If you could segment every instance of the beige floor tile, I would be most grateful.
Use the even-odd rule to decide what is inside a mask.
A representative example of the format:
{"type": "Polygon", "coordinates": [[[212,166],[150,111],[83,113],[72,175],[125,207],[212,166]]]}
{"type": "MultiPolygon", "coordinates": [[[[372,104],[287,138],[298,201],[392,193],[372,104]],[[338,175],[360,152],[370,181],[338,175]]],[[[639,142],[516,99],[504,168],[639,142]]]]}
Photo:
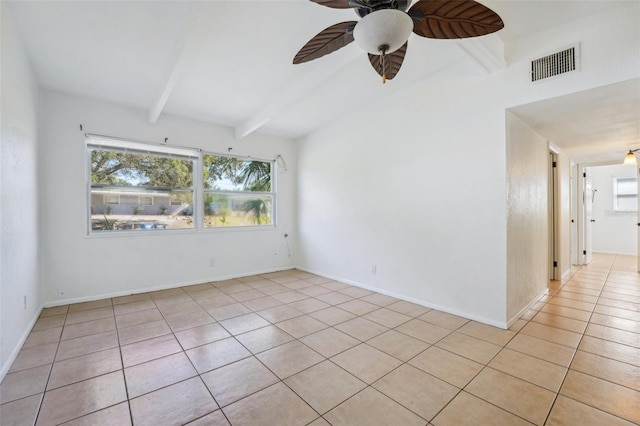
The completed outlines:
{"type": "Polygon", "coordinates": [[[174,315],[175,314],[196,311],[203,309],[201,305],[195,301],[190,299],[183,302],[165,305],[159,305],[158,308],[164,316],[174,315]]]}
{"type": "Polygon", "coordinates": [[[635,333],[627,331],[596,324],[589,324],[585,332],[586,335],[634,347],[640,349],[640,333],[635,333]]]}
{"type": "Polygon", "coordinates": [[[69,305],[68,313],[82,311],[105,307],[111,307],[112,303],[111,299],[107,298],[108,299],[102,299],[98,300],[79,303],[69,305]]]}
{"type": "Polygon", "coordinates": [[[604,425],[611,426],[631,426],[633,424],[610,414],[569,398],[559,395],[552,409],[546,424],[548,426],[570,426],[574,425],[587,426],[600,426],[604,425]]]}
{"type": "Polygon", "coordinates": [[[425,419],[430,420],[447,404],[454,398],[459,391],[459,389],[439,379],[409,365],[405,364],[396,369],[373,384],[372,386],[381,392],[425,419]]]}
{"type": "Polygon", "coordinates": [[[37,331],[32,331],[27,338],[24,343],[22,347],[24,348],[28,348],[56,343],[60,340],[60,338],[63,328],[61,327],[54,328],[50,328],[37,331]]]}
{"type": "Polygon", "coordinates": [[[314,286],[306,288],[299,290],[299,291],[304,294],[311,297],[315,297],[320,295],[325,294],[332,292],[332,290],[319,286],[314,286]]]}
{"type": "Polygon", "coordinates": [[[380,307],[374,304],[355,299],[341,304],[337,305],[337,307],[358,316],[364,315],[375,310],[380,309],[380,307]]]}
{"type": "Polygon", "coordinates": [[[465,392],[460,392],[448,406],[433,419],[431,423],[436,426],[483,426],[487,425],[496,426],[530,426],[530,423],[519,417],[483,400],[465,392]]]}
{"type": "Polygon", "coordinates": [[[474,337],[465,335],[457,332],[453,332],[438,342],[436,346],[482,364],[486,364],[501,350],[501,346],[496,345],[474,337]]]}
{"type": "Polygon", "coordinates": [[[521,331],[521,333],[527,335],[551,342],[573,348],[576,348],[580,342],[582,335],[578,333],[574,333],[569,331],[533,322],[529,322],[521,331]]]}
{"type": "Polygon", "coordinates": [[[373,388],[367,388],[329,412],[324,417],[334,426],[351,426],[356,425],[379,426],[387,425],[420,426],[425,426],[425,421],[415,414],[373,388]]]}
{"type": "Polygon", "coordinates": [[[431,309],[414,303],[401,300],[395,303],[388,305],[387,308],[400,313],[413,317],[417,317],[431,310],[431,309]]]}
{"type": "Polygon", "coordinates": [[[165,316],[165,318],[171,329],[175,332],[211,323],[215,322],[212,316],[208,314],[205,310],[201,309],[202,310],[187,312],[183,312],[165,316]]]}
{"type": "Polygon", "coordinates": [[[286,426],[301,426],[306,425],[318,417],[317,413],[313,410],[291,390],[282,383],[278,383],[222,409],[233,426],[271,425],[286,426]]]}
{"type": "Polygon", "coordinates": [[[288,304],[293,308],[299,310],[299,311],[307,314],[313,312],[330,307],[331,305],[321,301],[314,298],[309,298],[288,304]]]}
{"type": "Polygon", "coordinates": [[[234,338],[228,338],[191,349],[186,351],[186,353],[197,370],[200,374],[223,366],[247,357],[252,354],[234,338]]]}
{"type": "Polygon", "coordinates": [[[66,314],[59,315],[53,315],[44,317],[40,317],[36,322],[32,330],[33,331],[42,330],[51,328],[62,327],[66,318],[66,314]]]}
{"type": "Polygon", "coordinates": [[[468,384],[483,367],[484,365],[434,346],[433,346],[409,361],[410,364],[461,389],[468,384]]]}
{"type": "Polygon", "coordinates": [[[131,426],[131,420],[129,406],[128,402],[124,402],[119,404],[106,408],[76,419],[66,423],[64,423],[64,426],[83,426],[106,425],[131,426]]]}
{"type": "Polygon", "coordinates": [[[313,408],[319,413],[323,414],[335,407],[367,386],[364,382],[337,366],[330,361],[325,361],[294,375],[284,381],[292,389],[313,408]]]}
{"type": "Polygon", "coordinates": [[[376,348],[405,362],[412,358],[429,347],[428,343],[393,330],[390,330],[367,341],[367,344],[376,348]]]}
{"type": "Polygon", "coordinates": [[[539,425],[543,424],[552,406],[556,394],[537,386],[488,367],[483,370],[465,387],[465,391],[496,405],[533,423],[539,425]]]}
{"type": "Polygon", "coordinates": [[[118,329],[126,328],[132,326],[155,321],[163,320],[163,317],[161,313],[158,309],[151,309],[149,310],[134,312],[129,314],[119,315],[115,317],[118,329]]]}
{"type": "Polygon", "coordinates": [[[231,297],[239,302],[243,302],[255,299],[264,297],[266,295],[258,290],[254,289],[250,289],[244,291],[238,292],[231,294],[231,297]]]}
{"type": "Polygon", "coordinates": [[[432,310],[428,312],[418,317],[418,318],[422,320],[439,326],[451,330],[456,330],[465,324],[470,321],[465,318],[455,315],[436,310],[432,310]]]}
{"type": "Polygon", "coordinates": [[[270,323],[255,313],[250,313],[245,315],[240,316],[221,321],[220,323],[227,331],[233,335],[241,334],[250,331],[270,325],[270,323]]]}
{"type": "Polygon", "coordinates": [[[344,303],[353,300],[353,298],[344,294],[336,292],[330,292],[332,293],[327,293],[315,296],[315,298],[331,305],[336,305],[344,303]]]}
{"type": "Polygon", "coordinates": [[[332,281],[334,280],[321,284],[322,287],[327,288],[333,291],[338,291],[347,289],[351,287],[350,285],[335,281],[332,281]]]}
{"type": "Polygon", "coordinates": [[[281,285],[271,282],[272,285],[268,286],[260,287],[260,291],[268,295],[273,296],[277,294],[289,292],[291,290],[290,289],[281,285]]]}
{"type": "Polygon", "coordinates": [[[503,346],[507,344],[512,339],[515,334],[513,331],[501,329],[485,324],[479,323],[475,321],[470,321],[457,330],[458,332],[487,341],[496,345],[503,346]]]}
{"type": "Polygon", "coordinates": [[[243,305],[255,312],[281,305],[283,303],[272,297],[268,296],[258,298],[254,299],[243,302],[243,305]]]}
{"type": "Polygon", "coordinates": [[[340,293],[356,298],[360,298],[374,294],[374,292],[372,291],[357,287],[353,286],[351,287],[343,290],[339,290],[340,293]]]}
{"type": "Polygon", "coordinates": [[[363,318],[364,317],[358,317],[336,325],[335,328],[361,341],[366,341],[389,330],[388,328],[376,323],[363,318]]]}
{"type": "Polygon", "coordinates": [[[172,333],[167,335],[161,336],[127,345],[120,348],[123,363],[124,367],[128,367],[162,357],[174,354],[182,351],[182,348],[172,333]]]}
{"type": "Polygon", "coordinates": [[[114,315],[112,306],[104,307],[86,310],[71,312],[68,313],[66,318],[65,325],[75,324],[76,323],[110,317],[113,317],[114,315]]]}
{"type": "Polygon", "coordinates": [[[49,391],[45,394],[40,411],[37,424],[42,426],[59,424],[125,401],[127,397],[122,370],[49,391]]]}
{"type": "Polygon", "coordinates": [[[597,305],[594,310],[595,314],[596,313],[613,316],[638,322],[640,322],[640,312],[630,311],[632,310],[623,309],[602,305],[597,305]]]}
{"type": "Polygon", "coordinates": [[[593,323],[598,324],[606,326],[636,333],[640,333],[640,322],[601,314],[595,313],[591,316],[590,322],[593,323]]]}
{"type": "Polygon", "coordinates": [[[340,331],[333,328],[328,328],[306,336],[299,340],[325,357],[331,357],[352,347],[360,343],[360,341],[340,331]]]}
{"type": "Polygon", "coordinates": [[[640,303],[635,303],[628,300],[624,300],[612,299],[604,297],[600,297],[598,301],[598,305],[608,306],[633,311],[637,313],[640,312],[640,303]]]}
{"type": "Polygon", "coordinates": [[[314,312],[309,315],[331,326],[334,326],[343,322],[344,322],[357,317],[355,315],[343,310],[336,307],[331,307],[318,311],[314,312]]]}
{"type": "Polygon", "coordinates": [[[619,361],[628,363],[636,366],[640,366],[640,357],[638,349],[633,347],[617,343],[588,336],[584,336],[580,344],[579,349],[583,351],[610,358],[619,361]]]}
{"type": "Polygon", "coordinates": [[[414,319],[395,328],[395,330],[421,340],[431,344],[434,344],[453,332],[450,330],[418,319],[414,319]]]}
{"type": "Polygon", "coordinates": [[[402,362],[366,344],[361,344],[331,358],[331,360],[349,372],[365,382],[370,384],[377,380],[397,367],[402,364],[402,362]]]}
{"type": "Polygon", "coordinates": [[[204,325],[176,332],[175,335],[181,345],[185,350],[189,349],[219,340],[229,337],[231,336],[219,323],[210,323],[204,325]]]}
{"type": "Polygon", "coordinates": [[[223,407],[265,388],[279,382],[278,378],[254,357],[249,357],[239,361],[211,371],[202,375],[202,379],[209,389],[220,406],[223,407]]]}
{"type": "Polygon", "coordinates": [[[217,405],[200,378],[196,377],[144,395],[129,401],[134,425],[165,426],[180,425],[203,416],[217,409],[217,405]]]}
{"type": "Polygon", "coordinates": [[[149,297],[148,299],[142,300],[126,303],[118,304],[114,306],[114,315],[122,315],[156,308],[155,303],[149,297]]]}
{"type": "Polygon", "coordinates": [[[282,380],[293,375],[326,359],[319,354],[298,341],[293,341],[258,354],[255,356],[282,380]]]}
{"type": "Polygon", "coordinates": [[[21,349],[9,370],[9,373],[14,372],[47,364],[52,364],[56,355],[58,347],[57,343],[31,348],[21,349]]]}
{"type": "Polygon", "coordinates": [[[385,307],[401,300],[394,297],[389,296],[378,293],[374,293],[360,298],[363,301],[377,305],[381,307],[385,307]]]}
{"type": "Polygon", "coordinates": [[[569,299],[579,301],[595,304],[598,299],[598,295],[591,295],[572,292],[562,289],[556,294],[556,297],[561,298],[569,299]]]}
{"type": "Polygon", "coordinates": [[[307,315],[297,317],[274,324],[287,333],[295,338],[300,338],[321,330],[327,328],[326,324],[307,315]]]}
{"type": "Polygon", "coordinates": [[[385,308],[381,308],[362,316],[367,319],[375,322],[389,328],[393,328],[405,323],[411,319],[411,317],[385,308]]]}
{"type": "Polygon", "coordinates": [[[251,310],[245,306],[239,303],[230,304],[216,307],[215,308],[207,309],[207,312],[212,315],[214,319],[221,322],[232,318],[237,317],[251,313],[251,310]]]}
{"type": "Polygon", "coordinates": [[[187,379],[196,376],[197,373],[186,355],[182,352],[144,363],[129,367],[125,369],[125,376],[129,398],[133,398],[156,390],[161,388],[187,379]]]}
{"type": "Polygon", "coordinates": [[[116,324],[114,316],[101,319],[83,322],[65,326],[60,340],[67,340],[99,333],[116,330],[116,324]]]}
{"type": "Polygon", "coordinates": [[[640,392],[640,367],[578,350],[571,365],[571,369],[577,371],[609,381],[635,390],[640,392]]]}
{"type": "Polygon", "coordinates": [[[146,300],[150,300],[151,296],[147,293],[142,293],[140,294],[134,294],[126,296],[123,296],[112,298],[112,304],[115,306],[120,304],[129,303],[146,300]]]}
{"type": "Polygon", "coordinates": [[[246,291],[252,289],[252,288],[242,283],[234,283],[232,284],[223,286],[219,286],[218,288],[227,294],[233,294],[246,291]]]}
{"type": "Polygon", "coordinates": [[[6,404],[0,405],[0,418],[3,426],[15,426],[34,425],[43,394],[36,395],[14,401],[6,404]]]}
{"type": "Polygon", "coordinates": [[[171,330],[165,320],[160,320],[119,329],[118,334],[119,340],[121,345],[125,345],[171,333],[171,330]]]}
{"type": "Polygon", "coordinates": [[[48,364],[43,366],[36,367],[8,374],[4,378],[0,386],[0,404],[4,404],[13,401],[30,396],[43,393],[45,389],[51,368],[48,364]]]}
{"type": "Polygon", "coordinates": [[[527,321],[523,320],[524,319],[520,319],[516,321],[509,327],[509,330],[513,331],[517,333],[527,324],[527,321]]]}
{"type": "Polygon", "coordinates": [[[575,353],[575,349],[522,334],[519,334],[507,344],[507,348],[526,354],[560,365],[564,367],[568,367],[575,353]]]}
{"type": "Polygon", "coordinates": [[[292,336],[289,335],[277,327],[272,325],[235,336],[237,340],[241,342],[245,347],[255,354],[268,350],[294,340],[292,336]]]}
{"type": "Polygon", "coordinates": [[[556,393],[558,392],[567,371],[567,368],[518,352],[505,348],[489,363],[489,366],[495,369],[514,376],[556,393]]]}
{"type": "Polygon", "coordinates": [[[231,426],[224,415],[221,410],[217,410],[207,415],[195,420],[187,424],[190,426],[231,426]]]}
{"type": "Polygon", "coordinates": [[[121,357],[119,348],[106,349],[108,350],[93,353],[61,361],[54,363],[47,386],[47,390],[53,389],[73,383],[95,377],[122,369],[121,357]]]}
{"type": "Polygon", "coordinates": [[[210,311],[216,308],[237,303],[237,301],[229,296],[224,294],[218,296],[210,297],[202,299],[198,299],[197,302],[201,307],[208,311],[210,311]]]}
{"type": "Polygon", "coordinates": [[[310,425],[307,426],[331,426],[324,418],[320,417],[319,418],[308,424],[310,425]]]}
{"type": "Polygon", "coordinates": [[[300,311],[288,305],[282,305],[266,309],[258,312],[259,315],[274,324],[280,322],[303,315],[305,315],[300,311]]]}
{"type": "Polygon", "coordinates": [[[635,423],[640,423],[640,392],[588,375],[576,371],[570,370],[564,383],[561,389],[560,394],[614,415],[635,423]]]}
{"type": "Polygon", "coordinates": [[[583,333],[587,325],[587,322],[573,319],[556,315],[550,314],[543,312],[539,312],[532,320],[532,321],[552,327],[558,328],[566,330],[577,333],[583,333]]]}
{"type": "Polygon", "coordinates": [[[287,292],[278,293],[271,296],[284,303],[290,303],[295,302],[309,297],[304,294],[297,291],[285,291],[287,292]]]}
{"type": "Polygon", "coordinates": [[[43,309],[41,315],[40,313],[40,318],[42,318],[57,315],[67,314],[69,307],[69,305],[64,305],[62,306],[53,307],[49,308],[45,308],[43,309]]]}
{"type": "Polygon", "coordinates": [[[571,308],[552,304],[548,304],[539,311],[551,314],[565,317],[575,319],[581,321],[589,321],[590,315],[591,317],[591,312],[571,308]]]}
{"type": "Polygon", "coordinates": [[[108,331],[110,332],[100,333],[60,342],[56,356],[56,361],[58,361],[108,349],[118,347],[118,342],[117,333],[114,331],[108,331]]]}
{"type": "Polygon", "coordinates": [[[182,303],[193,301],[193,300],[190,296],[183,292],[183,293],[165,297],[152,297],[156,305],[160,308],[182,303]]]}

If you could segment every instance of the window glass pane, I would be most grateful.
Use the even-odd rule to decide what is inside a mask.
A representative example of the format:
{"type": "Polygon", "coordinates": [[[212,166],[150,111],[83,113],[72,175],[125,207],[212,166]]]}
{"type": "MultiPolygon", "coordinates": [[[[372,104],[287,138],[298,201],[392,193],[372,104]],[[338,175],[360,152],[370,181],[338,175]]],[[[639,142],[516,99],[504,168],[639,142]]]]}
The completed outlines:
{"type": "Polygon", "coordinates": [[[240,191],[267,192],[272,192],[271,181],[271,162],[255,160],[247,160],[235,157],[206,154],[203,157],[203,179],[205,190],[240,191]]]}
{"type": "Polygon", "coordinates": [[[194,197],[193,180],[194,160],[187,158],[172,158],[165,153],[131,152],[111,151],[107,149],[97,149],[90,147],[91,187],[91,231],[145,230],[193,228],[193,207],[194,197]]]}
{"type": "Polygon", "coordinates": [[[238,193],[239,194],[217,193],[208,193],[204,195],[205,207],[205,227],[243,226],[272,225],[271,211],[273,198],[271,195],[238,193]]]}

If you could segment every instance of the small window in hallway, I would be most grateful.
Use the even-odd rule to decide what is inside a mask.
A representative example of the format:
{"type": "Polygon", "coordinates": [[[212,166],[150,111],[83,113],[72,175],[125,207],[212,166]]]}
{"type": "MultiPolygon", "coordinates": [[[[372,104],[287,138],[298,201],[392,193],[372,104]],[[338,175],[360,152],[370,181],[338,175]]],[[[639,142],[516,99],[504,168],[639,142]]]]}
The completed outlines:
{"type": "Polygon", "coordinates": [[[613,177],[613,195],[614,211],[619,212],[637,212],[637,178],[633,177],[613,177]]]}

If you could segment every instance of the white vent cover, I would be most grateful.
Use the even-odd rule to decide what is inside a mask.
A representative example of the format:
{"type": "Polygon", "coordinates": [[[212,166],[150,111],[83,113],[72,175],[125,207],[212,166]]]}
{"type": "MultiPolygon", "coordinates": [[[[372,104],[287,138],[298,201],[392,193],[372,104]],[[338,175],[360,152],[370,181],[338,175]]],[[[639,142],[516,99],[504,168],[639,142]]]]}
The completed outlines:
{"type": "Polygon", "coordinates": [[[546,55],[531,61],[531,81],[534,82],[578,70],[579,68],[579,43],[572,46],[561,51],[546,55]]]}

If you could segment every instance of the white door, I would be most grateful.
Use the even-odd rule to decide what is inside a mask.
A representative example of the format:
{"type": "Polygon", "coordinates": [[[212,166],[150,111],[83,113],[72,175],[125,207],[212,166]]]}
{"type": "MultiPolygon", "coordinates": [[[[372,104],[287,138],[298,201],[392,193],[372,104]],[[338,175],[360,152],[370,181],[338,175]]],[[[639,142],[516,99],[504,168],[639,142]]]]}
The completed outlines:
{"type": "Polygon", "coordinates": [[[592,228],[595,221],[593,218],[593,204],[595,191],[593,188],[591,178],[590,168],[586,167],[585,166],[583,175],[584,183],[583,187],[584,189],[584,239],[583,260],[583,264],[589,264],[592,259],[592,228]]]}

